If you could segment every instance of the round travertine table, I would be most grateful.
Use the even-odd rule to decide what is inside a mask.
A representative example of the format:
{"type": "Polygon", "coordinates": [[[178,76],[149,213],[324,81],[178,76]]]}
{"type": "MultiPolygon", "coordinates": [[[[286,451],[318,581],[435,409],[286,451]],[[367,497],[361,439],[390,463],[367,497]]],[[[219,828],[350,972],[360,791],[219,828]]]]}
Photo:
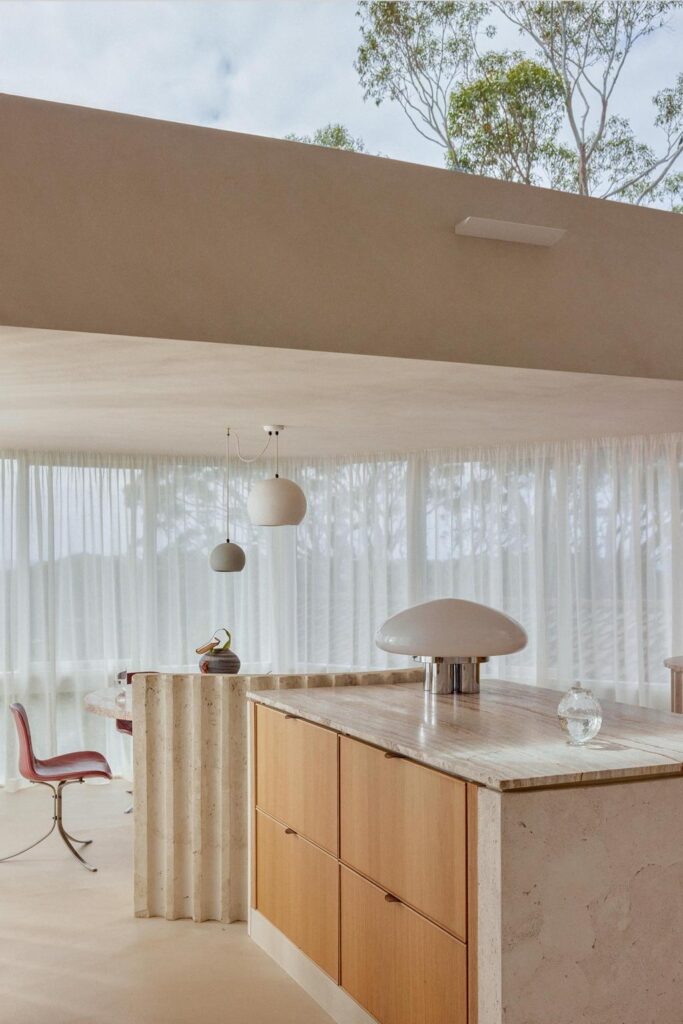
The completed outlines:
{"type": "Polygon", "coordinates": [[[132,721],[133,717],[132,706],[132,686],[116,686],[86,694],[84,701],[86,711],[105,717],[121,720],[132,721]],[[117,703],[117,698],[122,692],[126,696],[126,705],[117,703]]]}
{"type": "Polygon", "coordinates": [[[683,656],[677,656],[665,660],[664,665],[671,670],[671,711],[676,713],[683,714],[683,656]]]}

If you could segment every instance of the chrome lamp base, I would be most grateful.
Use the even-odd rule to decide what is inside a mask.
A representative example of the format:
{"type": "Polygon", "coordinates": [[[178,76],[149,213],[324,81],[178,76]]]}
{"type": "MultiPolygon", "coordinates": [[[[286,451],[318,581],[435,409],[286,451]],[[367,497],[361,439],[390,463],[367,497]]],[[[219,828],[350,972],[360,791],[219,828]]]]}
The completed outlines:
{"type": "Polygon", "coordinates": [[[469,693],[478,693],[480,689],[480,663],[488,661],[487,657],[457,658],[424,657],[417,659],[425,662],[424,690],[429,693],[436,694],[469,693]]]}

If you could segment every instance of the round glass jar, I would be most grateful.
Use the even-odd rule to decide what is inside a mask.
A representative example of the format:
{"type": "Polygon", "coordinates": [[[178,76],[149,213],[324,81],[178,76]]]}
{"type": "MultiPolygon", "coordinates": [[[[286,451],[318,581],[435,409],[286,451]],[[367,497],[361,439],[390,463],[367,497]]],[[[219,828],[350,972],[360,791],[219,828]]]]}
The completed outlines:
{"type": "Polygon", "coordinates": [[[583,688],[579,682],[572,686],[559,703],[557,713],[561,726],[568,736],[567,742],[573,746],[581,746],[591,741],[598,733],[602,724],[602,709],[600,703],[590,690],[583,688]]]}

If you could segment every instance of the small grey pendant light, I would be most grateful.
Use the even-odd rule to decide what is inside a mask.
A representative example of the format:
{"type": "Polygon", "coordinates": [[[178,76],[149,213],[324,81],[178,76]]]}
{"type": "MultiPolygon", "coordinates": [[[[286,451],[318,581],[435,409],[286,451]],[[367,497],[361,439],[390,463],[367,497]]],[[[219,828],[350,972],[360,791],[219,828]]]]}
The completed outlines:
{"type": "Polygon", "coordinates": [[[244,567],[246,558],[244,550],[238,545],[230,541],[229,534],[230,494],[230,428],[226,432],[226,541],[218,545],[210,552],[210,568],[217,572],[240,572],[244,567]]]}

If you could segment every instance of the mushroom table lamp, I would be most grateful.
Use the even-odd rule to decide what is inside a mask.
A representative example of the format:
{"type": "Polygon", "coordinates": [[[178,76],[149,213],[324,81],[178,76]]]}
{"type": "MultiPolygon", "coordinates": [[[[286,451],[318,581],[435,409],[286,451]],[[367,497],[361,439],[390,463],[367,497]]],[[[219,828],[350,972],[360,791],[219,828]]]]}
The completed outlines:
{"type": "Polygon", "coordinates": [[[425,690],[432,693],[446,694],[455,692],[474,693],[479,692],[479,666],[493,656],[513,653],[525,648],[528,635],[516,621],[493,608],[474,602],[457,599],[439,599],[411,607],[389,618],[376,632],[376,643],[379,648],[389,652],[410,655],[425,662],[425,690]]]}

